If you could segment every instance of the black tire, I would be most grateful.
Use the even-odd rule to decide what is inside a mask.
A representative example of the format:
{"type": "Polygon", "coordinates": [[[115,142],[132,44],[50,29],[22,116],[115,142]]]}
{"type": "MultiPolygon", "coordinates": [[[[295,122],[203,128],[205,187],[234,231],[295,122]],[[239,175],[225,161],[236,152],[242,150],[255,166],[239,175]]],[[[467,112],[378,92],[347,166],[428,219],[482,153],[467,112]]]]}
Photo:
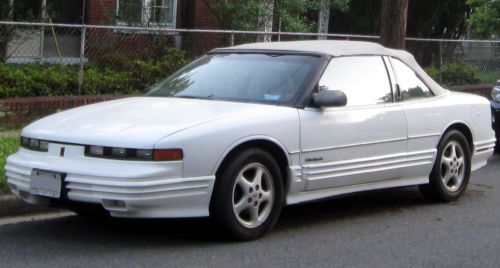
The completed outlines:
{"type": "Polygon", "coordinates": [[[429,178],[429,184],[421,185],[419,187],[423,195],[432,201],[445,202],[449,202],[457,200],[465,191],[470,178],[471,168],[471,156],[470,145],[465,137],[460,131],[454,130],[450,130],[443,136],[438,145],[436,160],[429,178]],[[450,158],[446,155],[451,154],[452,146],[456,151],[455,155],[458,157],[451,158],[451,164],[447,164],[450,158]],[[460,157],[463,157],[463,165],[460,164],[460,157]],[[451,176],[447,185],[444,181],[451,176]]]}
{"type": "MultiPolygon", "coordinates": [[[[282,176],[279,166],[275,159],[267,151],[257,148],[250,148],[231,156],[223,165],[216,175],[216,181],[210,205],[210,216],[215,222],[217,227],[226,235],[230,238],[243,241],[255,239],[262,236],[271,230],[277,222],[283,205],[284,195],[282,176]],[[248,187],[248,193],[240,189],[240,184],[241,178],[238,180],[240,174],[245,175],[242,177],[253,177],[244,172],[253,172],[252,168],[261,170],[263,172],[261,185],[254,184],[255,189],[248,187]],[[256,223],[256,226],[250,226],[252,219],[252,212],[257,213],[257,220],[261,211],[264,218],[261,223],[256,223]],[[248,204],[243,204],[249,208],[241,210],[243,212],[236,213],[238,200],[244,203],[248,200],[248,204]],[[246,226],[245,217],[248,209],[249,226],[246,226]],[[262,192],[270,200],[262,202],[262,192]],[[269,192],[273,196],[272,201],[269,192]]],[[[256,176],[253,181],[257,181],[256,176]]]]}

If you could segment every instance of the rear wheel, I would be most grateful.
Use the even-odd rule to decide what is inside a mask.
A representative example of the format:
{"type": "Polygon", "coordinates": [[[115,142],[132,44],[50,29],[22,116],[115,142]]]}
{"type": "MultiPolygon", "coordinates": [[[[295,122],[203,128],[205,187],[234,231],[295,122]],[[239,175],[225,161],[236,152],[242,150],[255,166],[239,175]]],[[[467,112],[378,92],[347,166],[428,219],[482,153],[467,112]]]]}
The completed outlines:
{"type": "Polygon", "coordinates": [[[460,132],[455,130],[451,130],[444,135],[438,146],[438,150],[436,160],[430,176],[430,180],[429,184],[419,186],[422,192],[427,197],[433,200],[447,202],[456,200],[464,193],[469,181],[471,169],[471,156],[469,144],[464,135],[460,132]]]}
{"type": "Polygon", "coordinates": [[[279,217],[283,203],[283,188],[280,169],[276,161],[269,153],[261,149],[248,149],[236,155],[223,166],[221,171],[217,175],[216,183],[210,208],[210,212],[211,216],[224,231],[232,237],[241,240],[248,240],[257,238],[272,229],[279,217]]]}

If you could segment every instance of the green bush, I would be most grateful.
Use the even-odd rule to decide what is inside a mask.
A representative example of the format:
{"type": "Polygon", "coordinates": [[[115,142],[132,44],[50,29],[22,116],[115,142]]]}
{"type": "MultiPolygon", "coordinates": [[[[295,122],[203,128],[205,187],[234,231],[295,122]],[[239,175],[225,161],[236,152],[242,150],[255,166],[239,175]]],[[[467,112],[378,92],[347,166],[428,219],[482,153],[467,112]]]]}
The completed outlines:
{"type": "Polygon", "coordinates": [[[105,69],[107,68],[113,70],[127,70],[131,68],[131,60],[130,56],[124,54],[117,51],[111,51],[113,52],[109,52],[101,54],[97,56],[92,59],[93,65],[100,69],[105,69]]]}
{"type": "Polygon", "coordinates": [[[470,66],[464,65],[457,63],[451,63],[443,65],[442,74],[442,83],[448,85],[469,85],[476,84],[480,82],[477,71],[470,66]]]}
{"type": "MultiPolygon", "coordinates": [[[[147,61],[140,60],[130,61],[122,60],[113,68],[101,66],[92,63],[85,67],[84,72],[83,81],[82,94],[87,95],[118,94],[129,94],[145,92],[147,88],[157,83],[183,66],[189,61],[185,53],[177,49],[169,49],[163,58],[155,61],[151,60],[147,61]]],[[[78,66],[57,65],[47,64],[25,64],[21,65],[11,64],[0,64],[0,98],[43,96],[51,96],[74,95],[77,93],[78,85],[78,66]]]]}
{"type": "Polygon", "coordinates": [[[136,60],[131,63],[131,67],[129,71],[132,75],[133,80],[131,85],[135,88],[143,88],[151,86],[157,83],[161,80],[165,78],[169,75],[173,73],[189,62],[189,61],[186,55],[183,51],[176,49],[171,49],[167,51],[165,56],[158,61],[154,61],[150,60],[148,61],[136,60]]]}
{"type": "Polygon", "coordinates": [[[435,66],[434,65],[426,68],[425,69],[426,73],[432,78],[436,81],[440,82],[440,73],[439,69],[435,66]]]}
{"type": "Polygon", "coordinates": [[[481,82],[480,77],[477,71],[472,67],[463,64],[455,63],[448,63],[443,65],[441,73],[437,67],[433,66],[426,68],[425,71],[435,80],[441,83],[441,84],[450,86],[455,85],[468,85],[477,84],[481,82]]]}
{"type": "Polygon", "coordinates": [[[4,167],[6,159],[10,154],[14,153],[18,149],[19,145],[19,136],[11,136],[7,137],[0,137],[0,194],[6,193],[8,192],[7,181],[6,179],[4,167]]]}

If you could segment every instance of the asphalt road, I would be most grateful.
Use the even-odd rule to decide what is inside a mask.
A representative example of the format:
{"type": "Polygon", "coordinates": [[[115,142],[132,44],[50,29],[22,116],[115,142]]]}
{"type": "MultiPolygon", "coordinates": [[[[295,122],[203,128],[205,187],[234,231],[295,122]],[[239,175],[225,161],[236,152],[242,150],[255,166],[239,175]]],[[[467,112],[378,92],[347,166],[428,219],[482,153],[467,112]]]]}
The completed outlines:
{"type": "Polygon", "coordinates": [[[285,209],[275,230],[267,236],[257,241],[241,243],[228,242],[220,239],[207,220],[177,220],[159,221],[113,220],[103,221],[73,216],[43,221],[0,226],[0,267],[66,267],[70,266],[95,267],[163,266],[168,267],[269,267],[282,266],[305,267],[403,267],[500,267],[500,156],[490,160],[488,166],[474,173],[466,193],[459,201],[447,204],[430,203],[423,199],[415,187],[410,187],[372,192],[315,203],[289,207],[285,209]]]}

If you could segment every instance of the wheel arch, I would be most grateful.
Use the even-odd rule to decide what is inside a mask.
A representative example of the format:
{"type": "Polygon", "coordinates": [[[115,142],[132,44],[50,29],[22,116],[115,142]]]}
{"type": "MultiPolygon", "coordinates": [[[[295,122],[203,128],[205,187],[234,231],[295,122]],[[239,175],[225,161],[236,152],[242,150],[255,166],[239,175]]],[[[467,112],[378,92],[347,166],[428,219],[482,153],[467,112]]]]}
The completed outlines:
{"type": "Polygon", "coordinates": [[[275,139],[271,137],[265,136],[253,136],[251,137],[247,137],[238,141],[234,143],[226,149],[222,156],[218,161],[212,173],[212,174],[217,174],[228,162],[234,155],[248,148],[260,148],[266,151],[272,155],[277,161],[281,171],[282,175],[282,181],[285,191],[289,185],[288,179],[289,177],[289,167],[291,163],[290,157],[288,151],[282,143],[275,139]]]}
{"type": "Polygon", "coordinates": [[[451,130],[456,130],[460,132],[464,135],[467,140],[469,144],[469,148],[472,155],[474,152],[474,134],[471,127],[466,123],[461,121],[457,121],[457,122],[450,123],[445,129],[442,134],[438,142],[439,143],[442,139],[445,134],[446,133],[451,130]]]}

